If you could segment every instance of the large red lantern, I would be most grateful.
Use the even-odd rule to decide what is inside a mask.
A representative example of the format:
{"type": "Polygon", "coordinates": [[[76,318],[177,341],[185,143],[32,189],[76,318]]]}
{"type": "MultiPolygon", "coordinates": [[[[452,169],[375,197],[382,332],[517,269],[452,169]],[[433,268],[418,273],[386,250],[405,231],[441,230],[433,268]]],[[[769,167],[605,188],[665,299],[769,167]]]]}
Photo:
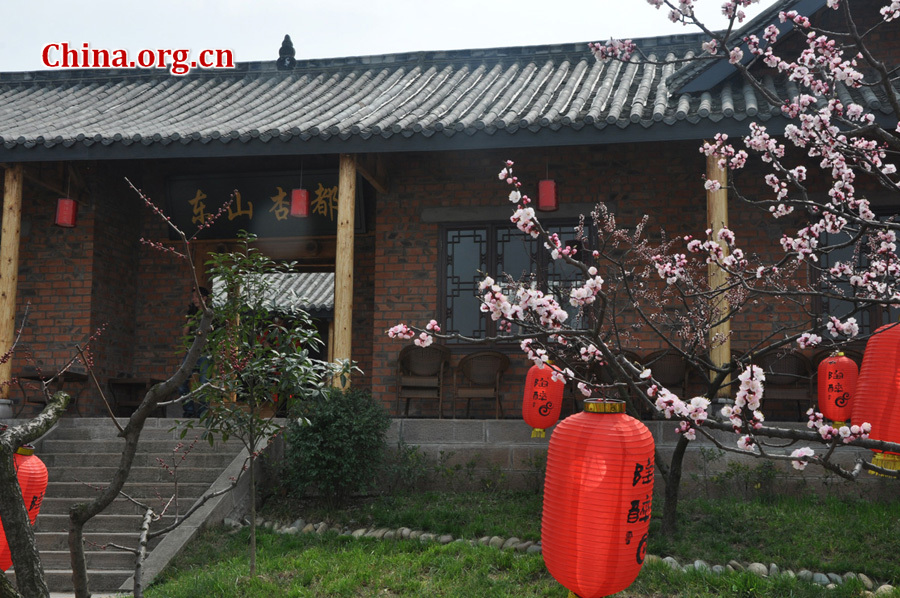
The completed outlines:
{"type": "Polygon", "coordinates": [[[835,427],[841,427],[851,416],[851,401],[855,392],[858,376],[858,368],[855,362],[841,353],[835,353],[820,362],[817,370],[818,388],[818,407],[822,414],[834,423],[835,427]]]}
{"type": "MultiPolygon", "coordinates": [[[[48,473],[44,464],[34,453],[34,448],[28,444],[18,448],[14,456],[14,465],[16,474],[30,522],[33,526],[39,513],[48,482],[48,473]]],[[[7,571],[12,565],[11,553],[6,541],[5,532],[0,524],[0,570],[7,571]]]]}
{"type": "MultiPolygon", "coordinates": [[[[878,329],[867,343],[852,405],[852,421],[857,426],[867,421],[872,427],[869,439],[893,442],[900,442],[900,357],[900,324],[889,324],[878,329]]],[[[900,470],[900,454],[877,451],[871,463],[892,470],[900,470]]]]}
{"type": "Polygon", "coordinates": [[[654,442],[650,431],[639,421],[625,414],[624,401],[586,400],[583,411],[565,419],[555,428],[549,443],[545,483],[541,535],[543,559],[552,576],[579,598],[595,598],[616,593],[629,586],[638,575],[646,553],[651,509],[654,472],[654,442]]]}
{"type": "Polygon", "coordinates": [[[545,437],[545,430],[555,424],[559,418],[565,385],[563,379],[553,380],[553,373],[558,370],[551,365],[535,364],[528,371],[525,384],[522,411],[523,418],[527,424],[533,428],[531,438],[545,437]]]}

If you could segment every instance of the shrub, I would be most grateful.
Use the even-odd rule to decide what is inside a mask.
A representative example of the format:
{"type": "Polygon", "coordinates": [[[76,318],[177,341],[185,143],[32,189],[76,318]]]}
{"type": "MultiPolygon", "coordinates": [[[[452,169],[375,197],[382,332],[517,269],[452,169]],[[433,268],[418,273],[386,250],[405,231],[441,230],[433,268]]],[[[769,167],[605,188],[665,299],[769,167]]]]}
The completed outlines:
{"type": "Polygon", "coordinates": [[[292,411],[285,438],[286,446],[282,481],[288,492],[297,495],[317,494],[338,506],[353,496],[366,492],[372,488],[386,451],[385,433],[390,423],[389,415],[382,405],[374,400],[368,391],[353,389],[344,391],[333,389],[320,399],[300,402],[292,411]]]}

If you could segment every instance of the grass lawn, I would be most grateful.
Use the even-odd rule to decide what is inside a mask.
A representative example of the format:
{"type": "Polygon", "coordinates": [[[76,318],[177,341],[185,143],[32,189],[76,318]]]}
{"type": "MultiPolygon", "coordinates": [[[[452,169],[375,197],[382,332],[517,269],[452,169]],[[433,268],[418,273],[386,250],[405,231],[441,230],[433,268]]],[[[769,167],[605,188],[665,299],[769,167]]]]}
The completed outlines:
{"type": "MultiPolygon", "coordinates": [[[[569,594],[547,573],[540,555],[522,554],[459,542],[442,545],[411,540],[356,539],[334,533],[288,535],[260,529],[257,577],[248,578],[247,529],[232,533],[219,529],[205,531],[145,594],[150,598],[184,598],[202,596],[269,598],[276,596],[373,596],[520,597],[543,596],[565,598],[569,594]]],[[[864,573],[878,582],[900,584],[900,499],[889,503],[812,497],[773,497],[766,500],[685,500],[681,506],[680,535],[664,539],[657,532],[659,521],[652,522],[650,554],[676,557],[684,565],[700,558],[710,564],[725,564],[730,560],[775,563],[782,569],[864,573]]],[[[532,540],[539,539],[541,500],[536,493],[422,493],[370,499],[336,510],[284,499],[270,500],[262,515],[289,523],[300,515],[310,522],[327,521],[350,527],[409,527],[470,540],[494,535],[532,540]]],[[[693,597],[818,597],[826,592],[821,586],[785,577],[765,579],[746,573],[711,574],[697,571],[677,572],[664,563],[648,563],[634,584],[617,596],[622,598],[693,597]]],[[[863,587],[853,580],[826,595],[837,598],[861,595],[863,587]]]]}

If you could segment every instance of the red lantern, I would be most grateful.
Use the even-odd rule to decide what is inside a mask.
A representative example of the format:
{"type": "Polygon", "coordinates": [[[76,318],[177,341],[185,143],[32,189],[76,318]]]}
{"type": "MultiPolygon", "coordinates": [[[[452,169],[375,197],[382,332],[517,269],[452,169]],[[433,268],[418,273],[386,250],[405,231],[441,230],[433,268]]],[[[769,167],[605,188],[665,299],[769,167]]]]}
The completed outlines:
{"type": "MultiPolygon", "coordinates": [[[[858,378],[852,406],[852,422],[857,425],[868,422],[872,427],[869,439],[900,443],[900,403],[897,398],[900,391],[900,325],[890,324],[878,329],[869,340],[865,350],[861,369],[858,378]]],[[[900,454],[877,451],[871,463],[888,469],[900,470],[900,454]]]]}
{"type": "Polygon", "coordinates": [[[586,400],[583,411],[565,419],[555,428],[549,444],[545,483],[541,534],[543,558],[548,569],[555,579],[580,598],[595,598],[616,593],[629,586],[638,575],[646,553],[654,476],[654,442],[650,431],[639,421],[625,414],[624,401],[586,400]]]}
{"type": "MultiPolygon", "coordinates": [[[[22,491],[23,498],[30,522],[34,526],[48,483],[48,473],[44,464],[34,453],[34,448],[28,444],[18,448],[14,456],[14,465],[18,482],[22,491]]],[[[11,555],[2,525],[0,525],[0,570],[5,571],[11,567],[12,563],[11,555]]]]}
{"type": "Polygon", "coordinates": [[[75,200],[68,198],[59,198],[58,201],[55,222],[57,226],[69,228],[75,226],[76,222],[77,204],[75,200]]]}
{"type": "Polygon", "coordinates": [[[291,199],[290,216],[305,218],[309,216],[309,194],[307,189],[293,189],[291,195],[291,199]]]}
{"type": "Polygon", "coordinates": [[[538,186],[538,202],[537,209],[544,212],[555,211],[558,209],[558,204],[556,184],[554,180],[540,180],[538,186]]]}
{"type": "Polygon", "coordinates": [[[524,421],[533,428],[531,438],[545,437],[545,430],[555,424],[559,418],[565,385],[563,380],[553,380],[553,372],[559,370],[550,365],[539,365],[535,364],[528,371],[525,384],[522,411],[524,421]]]}
{"type": "Polygon", "coordinates": [[[824,416],[834,422],[835,427],[842,427],[851,415],[851,401],[855,391],[858,377],[858,368],[855,362],[841,353],[836,353],[821,361],[817,369],[818,389],[818,403],[819,409],[824,416]]]}

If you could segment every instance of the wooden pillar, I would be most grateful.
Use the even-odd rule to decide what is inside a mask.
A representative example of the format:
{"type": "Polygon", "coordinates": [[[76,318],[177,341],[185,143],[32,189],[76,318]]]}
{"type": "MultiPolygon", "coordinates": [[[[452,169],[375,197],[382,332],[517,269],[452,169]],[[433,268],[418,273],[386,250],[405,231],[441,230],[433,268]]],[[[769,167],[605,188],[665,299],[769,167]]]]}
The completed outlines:
{"type": "MultiPolygon", "coordinates": [[[[6,167],[4,182],[2,226],[2,237],[0,237],[0,356],[11,349],[15,339],[16,319],[17,275],[18,277],[23,174],[23,164],[13,164],[6,167]]],[[[0,381],[2,385],[0,396],[8,399],[10,387],[8,383],[11,379],[12,359],[0,364],[0,381]]]]}
{"type": "MultiPolygon", "coordinates": [[[[722,227],[728,227],[727,176],[726,170],[719,167],[718,162],[720,156],[712,155],[707,157],[707,179],[718,181],[721,186],[719,190],[707,190],[707,228],[711,229],[714,236],[722,227]]],[[[711,348],[710,353],[711,362],[718,367],[722,366],[730,362],[731,356],[730,329],[730,320],[726,320],[718,325],[711,328],[709,334],[711,348]],[[713,339],[719,335],[723,336],[725,341],[713,346],[713,339]]],[[[710,263],[708,269],[709,285],[710,289],[716,289],[725,285],[727,281],[726,272],[714,263],[710,263]]],[[[724,294],[718,298],[714,307],[713,321],[717,321],[728,313],[729,306],[724,294]]],[[[729,379],[720,388],[717,396],[726,397],[730,395],[729,379]]],[[[728,252],[727,242],[718,241],[726,256],[728,252]]]]}
{"type": "MultiPolygon", "coordinates": [[[[355,205],[357,172],[355,155],[342,154],[340,158],[339,177],[337,239],[335,270],[334,305],[334,333],[333,354],[335,360],[342,359],[349,360],[352,356],[352,318],[353,284],[355,205]]],[[[334,386],[342,386],[340,379],[334,379],[334,386]]]]}

